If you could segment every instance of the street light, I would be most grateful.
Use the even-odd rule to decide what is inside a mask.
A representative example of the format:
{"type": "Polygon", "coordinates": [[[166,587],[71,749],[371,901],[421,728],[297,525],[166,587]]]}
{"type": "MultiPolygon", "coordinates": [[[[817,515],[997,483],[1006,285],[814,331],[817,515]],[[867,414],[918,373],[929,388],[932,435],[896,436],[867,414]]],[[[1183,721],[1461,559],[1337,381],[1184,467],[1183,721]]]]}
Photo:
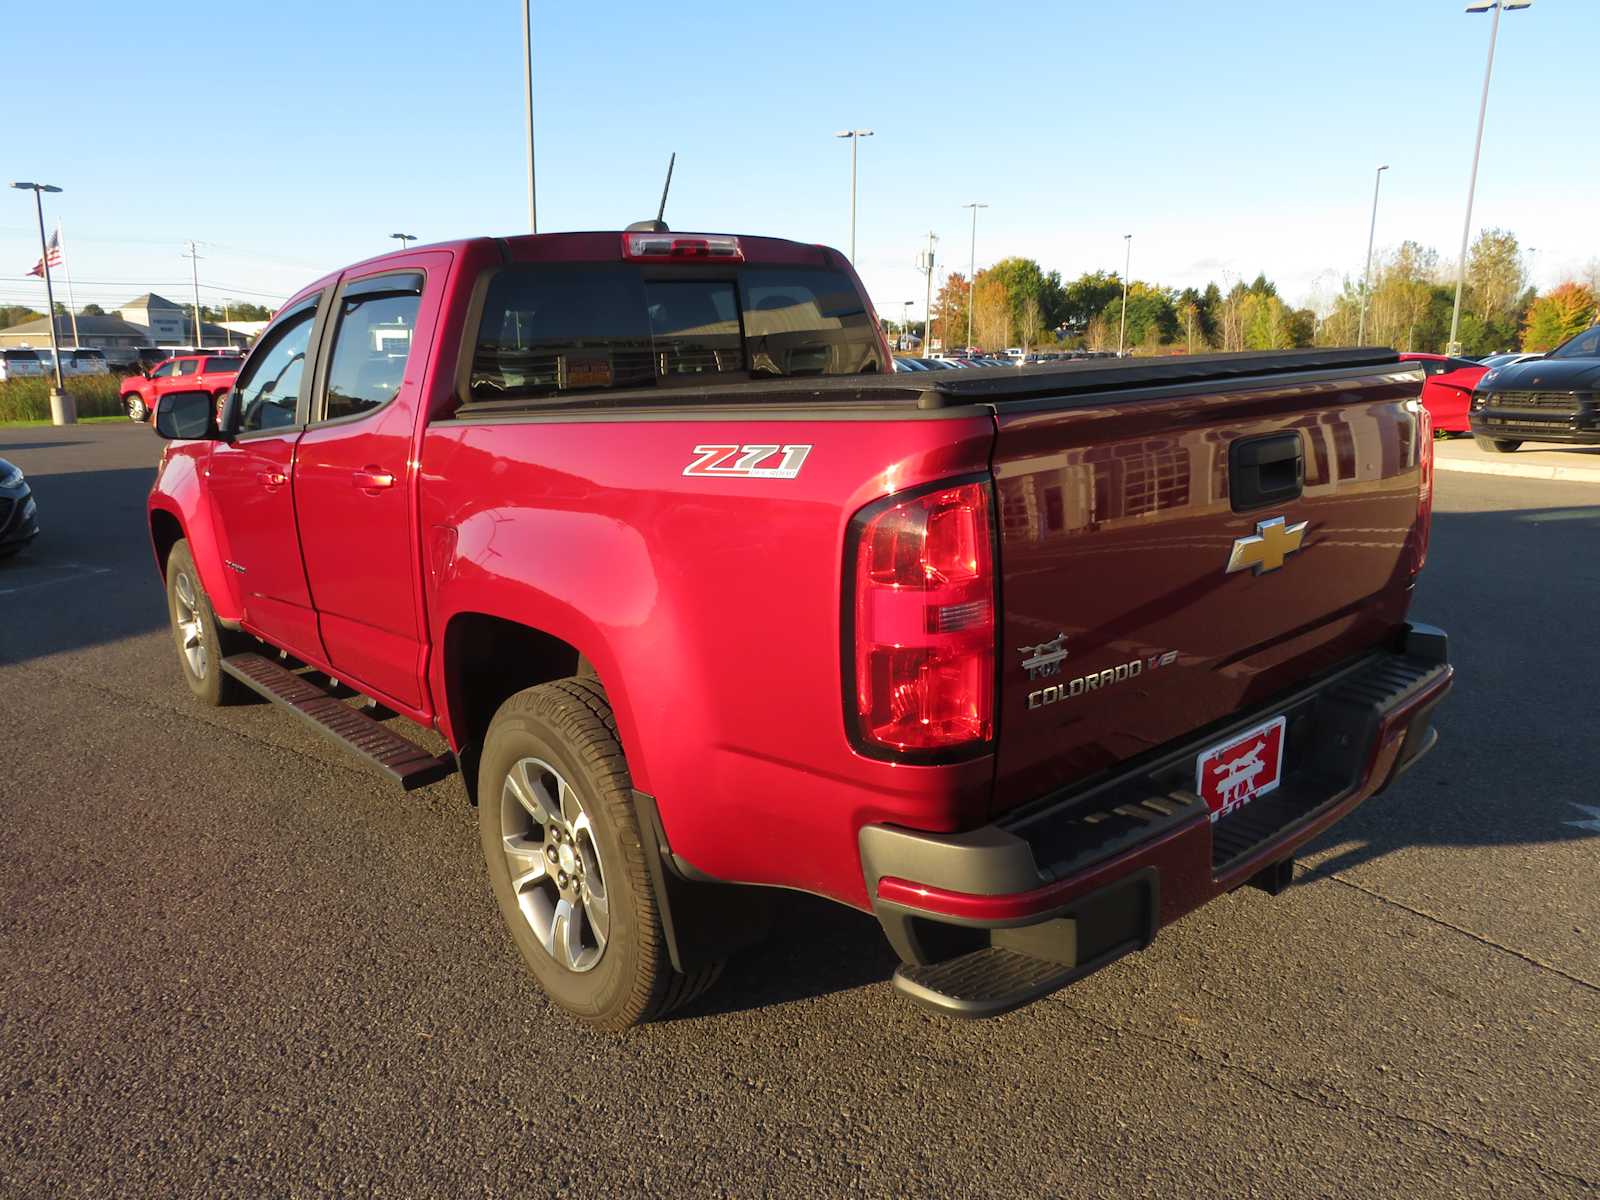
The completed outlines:
{"type": "Polygon", "coordinates": [[[1357,345],[1364,345],[1364,326],[1370,287],[1370,278],[1379,190],[1382,172],[1390,168],[1385,164],[1379,166],[1376,170],[1369,239],[1358,323],[1357,345]]]}
{"type": "Polygon", "coordinates": [[[902,346],[908,349],[910,348],[909,337],[909,327],[910,313],[915,300],[907,300],[902,303],[904,307],[902,324],[901,341],[902,346]]]}
{"type": "Polygon", "coordinates": [[[392,239],[400,240],[402,244],[402,251],[408,247],[409,242],[418,240],[417,236],[405,233],[397,233],[387,235],[392,239]]]}
{"type": "Polygon", "coordinates": [[[1118,358],[1123,357],[1124,349],[1126,323],[1126,310],[1129,293],[1129,276],[1131,268],[1131,241],[1133,234],[1124,235],[1125,245],[1125,266],[1123,284],[1123,298],[1119,332],[1118,358]]]}
{"type": "Polygon", "coordinates": [[[874,136],[873,130],[848,130],[836,132],[835,137],[849,139],[851,144],[851,185],[850,226],[850,260],[853,266],[856,255],[856,223],[857,149],[860,138],[874,136]]]}
{"type": "Polygon", "coordinates": [[[931,281],[935,266],[934,245],[937,237],[931,230],[928,235],[929,240],[927,252],[919,255],[919,267],[926,275],[925,324],[922,346],[924,356],[931,351],[931,281]]]}
{"type": "Polygon", "coordinates": [[[972,216],[969,276],[969,297],[966,348],[970,349],[973,344],[973,310],[975,291],[975,241],[978,210],[990,206],[986,203],[973,202],[962,206],[972,211],[972,216]]]}
{"type": "Polygon", "coordinates": [[[76,424],[75,406],[65,392],[59,343],[56,331],[52,282],[50,274],[49,253],[42,210],[42,193],[58,194],[63,190],[57,186],[27,181],[18,181],[11,184],[12,189],[31,190],[35,196],[41,247],[41,264],[47,291],[47,324],[49,329],[56,386],[50,391],[52,425],[76,424]]]}
{"type": "Polygon", "coordinates": [[[523,31],[524,35],[527,151],[528,203],[531,234],[537,234],[535,158],[533,114],[533,89],[531,33],[531,0],[524,0],[523,11],[523,31]]]}
{"type": "Polygon", "coordinates": [[[1484,13],[1492,10],[1494,14],[1491,30],[1485,74],[1481,97],[1458,268],[1458,275],[1447,354],[1454,355],[1461,354],[1461,345],[1458,339],[1459,323],[1476,181],[1499,23],[1502,10],[1518,10],[1530,7],[1533,0],[1475,0],[1468,4],[1465,11],[1469,13],[1484,13]]]}

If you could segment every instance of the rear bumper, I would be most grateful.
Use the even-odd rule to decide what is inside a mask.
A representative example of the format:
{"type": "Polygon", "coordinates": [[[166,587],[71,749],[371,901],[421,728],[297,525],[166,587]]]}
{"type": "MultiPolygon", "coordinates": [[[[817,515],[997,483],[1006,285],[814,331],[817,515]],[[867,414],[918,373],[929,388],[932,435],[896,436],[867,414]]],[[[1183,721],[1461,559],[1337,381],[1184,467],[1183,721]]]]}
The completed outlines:
{"type": "Polygon", "coordinates": [[[866,826],[859,835],[863,867],[876,914],[903,962],[896,985],[926,1005],[958,1015],[992,1015],[1017,1007],[1147,944],[1159,928],[1252,879],[1274,891],[1285,881],[1283,866],[1299,847],[1396,779],[1436,743],[1431,714],[1452,684],[1446,636],[1437,629],[1413,624],[1396,647],[1351,664],[1314,685],[1278,699],[1084,790],[1044,799],[979,830],[957,835],[933,835],[887,826],[866,826]],[[1195,758],[1207,747],[1279,713],[1287,717],[1285,774],[1279,789],[1214,822],[1192,788],[1195,758]]]}

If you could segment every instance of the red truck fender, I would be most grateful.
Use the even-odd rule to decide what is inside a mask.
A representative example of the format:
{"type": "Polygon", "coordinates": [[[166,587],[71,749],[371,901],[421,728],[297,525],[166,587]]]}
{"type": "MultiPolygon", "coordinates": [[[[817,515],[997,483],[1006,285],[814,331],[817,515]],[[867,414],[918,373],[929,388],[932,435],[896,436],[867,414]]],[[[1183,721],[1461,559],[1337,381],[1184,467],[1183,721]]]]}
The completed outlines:
{"type": "Polygon", "coordinates": [[[152,547],[164,581],[167,559],[173,544],[180,538],[188,539],[195,564],[217,620],[229,625],[238,623],[244,612],[225,561],[211,509],[202,490],[200,456],[209,452],[209,444],[199,443],[170,449],[159,477],[158,490],[153,490],[149,499],[149,517],[152,547]]]}

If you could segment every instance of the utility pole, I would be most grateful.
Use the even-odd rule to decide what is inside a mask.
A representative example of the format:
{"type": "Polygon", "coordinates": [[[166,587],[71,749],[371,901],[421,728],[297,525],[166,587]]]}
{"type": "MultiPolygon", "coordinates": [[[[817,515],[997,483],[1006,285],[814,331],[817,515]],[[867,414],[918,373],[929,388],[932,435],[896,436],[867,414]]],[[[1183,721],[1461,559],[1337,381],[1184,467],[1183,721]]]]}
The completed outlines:
{"type": "Polygon", "coordinates": [[[1125,235],[1125,268],[1123,282],[1123,297],[1119,327],[1118,358],[1123,357],[1124,351],[1126,324],[1126,311],[1129,293],[1129,275],[1131,268],[1131,239],[1132,233],[1125,235]]]}
{"type": "Polygon", "coordinates": [[[924,255],[921,265],[926,277],[925,326],[922,345],[923,356],[931,353],[932,328],[931,309],[931,283],[935,265],[934,258],[934,244],[937,238],[931,230],[928,235],[928,248],[924,255]]]}
{"type": "Polygon", "coordinates": [[[191,239],[188,244],[189,250],[185,256],[191,258],[193,293],[195,344],[196,348],[203,348],[203,331],[198,286],[197,263],[200,257],[197,252],[197,244],[191,239]]]}
{"type": "Polygon", "coordinates": [[[531,31],[531,0],[523,0],[523,24],[525,61],[527,152],[528,200],[530,230],[534,235],[538,233],[536,202],[535,149],[534,137],[531,31]]]}
{"type": "Polygon", "coordinates": [[[81,344],[77,320],[77,308],[73,291],[69,257],[65,249],[65,240],[61,222],[58,218],[57,241],[62,260],[62,266],[68,294],[68,306],[73,337],[73,346],[76,350],[81,344]]]}
{"type": "Polygon", "coordinates": [[[50,272],[49,253],[42,210],[42,193],[60,193],[62,189],[54,185],[20,181],[10,184],[13,189],[34,191],[41,248],[41,266],[47,292],[47,324],[49,329],[54,363],[55,385],[50,394],[52,425],[76,424],[75,404],[65,391],[50,272]]]}
{"type": "Polygon", "coordinates": [[[1381,181],[1381,174],[1389,168],[1386,164],[1378,167],[1376,171],[1366,264],[1363,280],[1358,329],[1357,345],[1364,345],[1364,333],[1365,319],[1370,291],[1370,280],[1379,192],[1381,181]]]}
{"type": "Polygon", "coordinates": [[[972,210],[971,240],[969,274],[969,298],[966,349],[973,345],[973,313],[975,294],[975,241],[978,210],[990,206],[986,203],[975,202],[961,206],[972,210]]]}
{"type": "Polygon", "coordinates": [[[226,344],[230,349],[232,346],[229,308],[228,304],[225,300],[223,303],[224,328],[226,337],[226,344]]]}
{"type": "Polygon", "coordinates": [[[1476,0],[1467,6],[1467,13],[1481,13],[1493,10],[1493,18],[1484,81],[1481,95],[1460,254],[1458,262],[1458,274],[1447,355],[1460,355],[1462,347],[1458,339],[1460,314],[1466,269],[1476,182],[1499,23],[1502,10],[1515,10],[1528,8],[1533,0],[1476,0]]]}

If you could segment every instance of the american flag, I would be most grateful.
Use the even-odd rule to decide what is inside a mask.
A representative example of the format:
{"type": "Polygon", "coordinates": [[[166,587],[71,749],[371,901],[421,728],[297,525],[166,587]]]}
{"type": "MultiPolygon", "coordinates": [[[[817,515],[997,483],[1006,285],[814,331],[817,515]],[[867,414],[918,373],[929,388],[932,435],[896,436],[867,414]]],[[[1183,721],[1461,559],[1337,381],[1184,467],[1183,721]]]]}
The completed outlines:
{"type": "Polygon", "coordinates": [[[59,229],[51,235],[47,248],[47,254],[29,271],[27,275],[44,277],[47,262],[50,268],[56,268],[62,266],[62,253],[60,245],[59,229]]]}

